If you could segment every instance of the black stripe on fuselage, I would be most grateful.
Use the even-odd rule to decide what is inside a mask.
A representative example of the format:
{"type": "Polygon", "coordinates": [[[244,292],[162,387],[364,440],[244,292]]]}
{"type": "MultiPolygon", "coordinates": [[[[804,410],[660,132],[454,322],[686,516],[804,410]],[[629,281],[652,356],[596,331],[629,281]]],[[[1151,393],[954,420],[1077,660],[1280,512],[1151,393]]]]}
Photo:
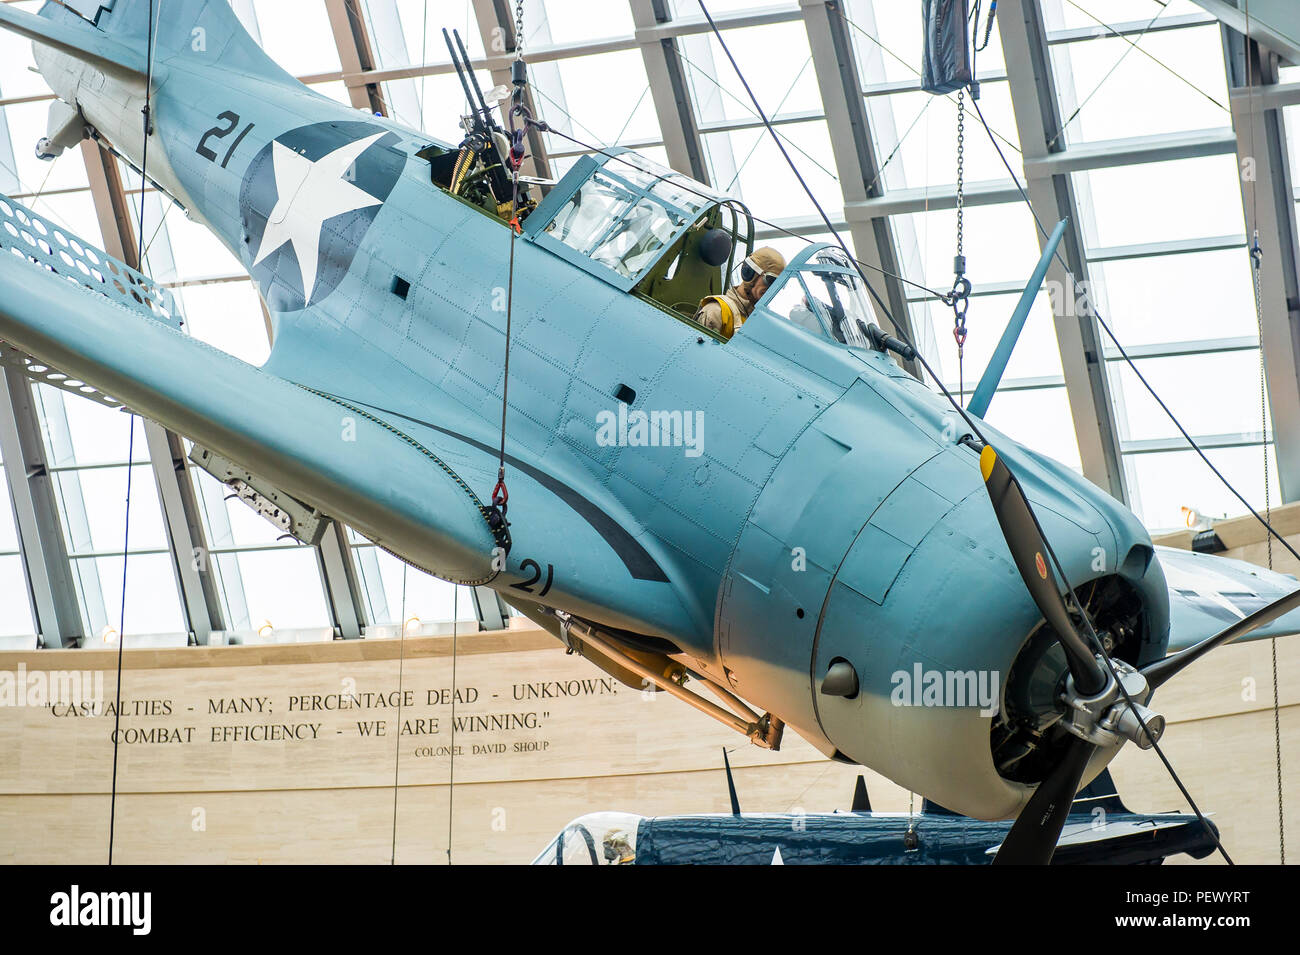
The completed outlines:
{"type": "MultiPolygon", "coordinates": [[[[545,472],[507,453],[506,461],[558,497],[594,529],[618,556],[634,579],[669,583],[669,578],[651,555],[625,528],[577,491],[545,472]]],[[[432,429],[492,455],[499,454],[499,449],[444,427],[402,413],[349,398],[348,400],[364,407],[432,429]]]]}

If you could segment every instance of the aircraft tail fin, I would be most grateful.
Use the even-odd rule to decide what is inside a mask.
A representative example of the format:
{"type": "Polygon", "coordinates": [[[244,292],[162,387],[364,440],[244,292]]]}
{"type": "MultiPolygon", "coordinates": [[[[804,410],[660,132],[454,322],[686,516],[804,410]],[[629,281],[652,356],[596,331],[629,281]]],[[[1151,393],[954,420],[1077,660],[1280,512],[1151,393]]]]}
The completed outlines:
{"type": "Polygon", "coordinates": [[[1108,812],[1129,812],[1118,794],[1116,786],[1108,769],[1104,769],[1086,787],[1077,794],[1072,811],[1090,811],[1098,806],[1108,812]]]}
{"type": "MultiPolygon", "coordinates": [[[[49,24],[49,31],[64,31],[79,38],[79,45],[64,51],[85,60],[87,51],[104,44],[125,51],[131,55],[137,72],[143,75],[152,14],[154,71],[176,56],[280,82],[297,84],[297,80],[276,64],[259,46],[226,0],[159,0],[62,0],[45,4],[38,17],[49,24]]],[[[32,36],[40,42],[48,42],[42,37],[32,36]]],[[[4,15],[5,26],[12,18],[4,15]]]]}

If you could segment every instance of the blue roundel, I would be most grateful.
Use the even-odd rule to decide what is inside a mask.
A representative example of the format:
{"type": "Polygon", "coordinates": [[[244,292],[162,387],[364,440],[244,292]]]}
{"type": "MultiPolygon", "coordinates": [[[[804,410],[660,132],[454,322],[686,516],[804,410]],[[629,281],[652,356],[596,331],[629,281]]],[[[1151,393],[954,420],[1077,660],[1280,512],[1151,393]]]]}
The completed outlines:
{"type": "Polygon", "coordinates": [[[318,123],[288,131],[265,146],[251,162],[240,191],[240,211],[247,241],[243,244],[244,262],[271,309],[278,312],[296,311],[325,299],[350,270],[356,251],[403,170],[406,156],[395,148],[400,139],[396,134],[368,121],[318,123]]]}

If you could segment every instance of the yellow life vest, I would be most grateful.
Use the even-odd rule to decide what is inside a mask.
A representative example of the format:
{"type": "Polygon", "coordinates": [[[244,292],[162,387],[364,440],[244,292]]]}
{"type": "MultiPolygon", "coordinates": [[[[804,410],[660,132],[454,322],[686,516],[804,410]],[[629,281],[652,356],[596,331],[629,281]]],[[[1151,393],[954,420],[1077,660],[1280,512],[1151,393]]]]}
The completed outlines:
{"type": "MultiPolygon", "coordinates": [[[[731,305],[723,295],[713,295],[705,298],[701,303],[701,308],[709,302],[716,302],[720,307],[722,319],[720,333],[726,339],[732,337],[737,326],[735,319],[735,313],[731,305]]],[[[744,321],[743,315],[740,320],[741,325],[744,321]]]]}

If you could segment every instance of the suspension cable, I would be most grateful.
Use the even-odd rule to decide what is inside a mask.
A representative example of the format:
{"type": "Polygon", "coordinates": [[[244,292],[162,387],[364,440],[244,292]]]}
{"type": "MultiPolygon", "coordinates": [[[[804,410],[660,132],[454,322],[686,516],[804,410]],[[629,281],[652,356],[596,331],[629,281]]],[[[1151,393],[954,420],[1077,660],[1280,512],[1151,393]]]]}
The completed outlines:
{"type": "Polygon", "coordinates": [[[393,807],[392,838],[390,864],[395,866],[396,848],[400,757],[402,738],[402,711],[404,692],[404,657],[406,630],[407,582],[409,565],[403,560],[402,569],[402,583],[400,609],[398,699],[396,723],[393,788],[393,807]]]}
{"type": "MultiPolygon", "coordinates": [[[[1259,349],[1261,419],[1261,447],[1263,455],[1263,471],[1265,519],[1271,524],[1271,492],[1269,476],[1268,406],[1267,377],[1263,341],[1264,337],[1262,287],[1263,251],[1259,241],[1258,214],[1258,177],[1253,175],[1244,180],[1250,192],[1252,240],[1250,252],[1259,349]]],[[[1275,764],[1280,864],[1285,865],[1285,820],[1280,721],[1280,690],[1276,635],[1270,641],[1271,670],[1273,695],[1272,704],[1275,751],[1275,764]]],[[[1252,39],[1252,22],[1249,0],[1244,5],[1245,24],[1244,46],[1251,162],[1257,162],[1256,140],[1257,106],[1256,85],[1263,82],[1263,70],[1255,71],[1255,61],[1263,53],[1252,39]]],[[[1267,534],[1267,568],[1273,570],[1273,537],[1267,534]]]]}
{"type": "MultiPolygon", "coordinates": [[[[120,726],[122,673],[129,556],[130,510],[134,461],[134,448],[136,417],[134,412],[127,408],[129,427],[123,545],[122,585],[117,642],[116,679],[110,812],[108,864],[112,866],[114,849],[120,726]]],[[[144,251],[144,227],[146,192],[148,185],[147,168],[149,139],[152,133],[151,108],[152,79],[155,48],[155,1],[160,8],[161,0],[148,0],[148,20],[146,40],[146,69],[143,110],[143,134],[139,220],[137,231],[136,266],[141,272],[145,272],[144,251]]]]}
{"type": "Polygon", "coordinates": [[[456,700],[458,692],[457,677],[458,627],[458,600],[460,585],[453,585],[452,673],[451,712],[451,722],[449,752],[448,814],[447,823],[447,845],[446,852],[448,865],[452,865],[452,853],[454,798],[454,768],[456,749],[455,743],[456,729],[456,700]]]}
{"type": "Polygon", "coordinates": [[[490,520],[494,529],[508,522],[506,518],[509,495],[505,477],[508,395],[513,316],[513,293],[516,243],[522,230],[519,220],[519,172],[526,154],[525,142],[530,114],[524,100],[527,85],[526,68],[523,56],[524,40],[523,0],[517,0],[515,8],[515,59],[512,65],[512,104],[509,112],[510,148],[506,161],[511,173],[511,195],[509,229],[509,249],[503,370],[503,382],[497,481],[491,496],[490,520]]]}
{"type": "MultiPolygon", "coordinates": [[[[409,565],[403,560],[399,624],[399,657],[397,723],[397,728],[394,756],[393,801],[390,865],[396,865],[396,845],[398,822],[398,803],[402,721],[401,721],[404,696],[404,656],[407,625],[407,589],[409,565]]],[[[428,0],[424,0],[423,9],[423,24],[421,51],[421,66],[427,65],[428,0]]],[[[420,90],[420,131],[424,130],[424,76],[422,76],[420,90]]]]}

